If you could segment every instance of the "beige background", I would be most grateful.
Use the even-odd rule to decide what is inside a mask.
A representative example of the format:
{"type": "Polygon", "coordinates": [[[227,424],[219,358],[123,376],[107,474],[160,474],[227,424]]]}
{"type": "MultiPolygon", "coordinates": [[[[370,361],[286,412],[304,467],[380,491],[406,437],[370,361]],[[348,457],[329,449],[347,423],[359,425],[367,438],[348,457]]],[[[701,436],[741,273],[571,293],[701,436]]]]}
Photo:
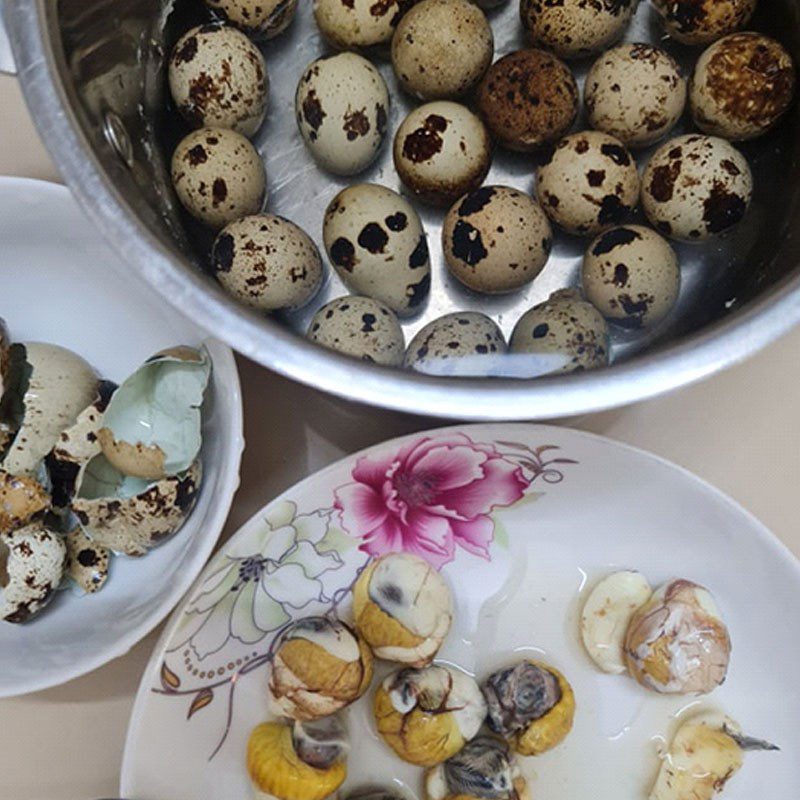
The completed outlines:
{"type": "MultiPolygon", "coordinates": [[[[687,390],[632,407],[571,421],[572,425],[636,445],[679,463],[724,490],[759,517],[800,556],[800,530],[796,521],[800,470],[800,372],[800,329],[745,364],[687,390]]],[[[157,636],[157,631],[119,660],[65,686],[17,699],[0,701],[0,800],[89,800],[114,796],[127,723],[138,681],[157,636]]],[[[244,458],[242,483],[226,532],[226,537],[276,493],[342,455],[390,437],[436,425],[434,421],[394,414],[341,402],[289,382],[242,360],[240,364],[244,387],[247,449],[244,458]]],[[[0,174],[59,179],[31,124],[14,80],[0,76],[0,174]]],[[[4,280],[13,279],[13,264],[0,264],[4,280]]]]}

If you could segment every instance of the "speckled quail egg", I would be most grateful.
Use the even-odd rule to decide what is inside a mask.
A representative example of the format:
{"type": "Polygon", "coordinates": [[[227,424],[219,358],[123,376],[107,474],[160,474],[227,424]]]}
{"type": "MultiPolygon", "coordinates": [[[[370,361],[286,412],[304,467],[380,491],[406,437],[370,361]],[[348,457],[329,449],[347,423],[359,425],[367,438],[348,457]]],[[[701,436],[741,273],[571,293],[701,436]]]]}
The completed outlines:
{"type": "Polygon", "coordinates": [[[724,233],[734,227],[744,218],[752,198],[753,184],[752,174],[746,158],[730,143],[720,138],[691,134],[668,141],[653,155],[644,172],[642,179],[642,206],[651,224],[664,235],[681,241],[699,242],[724,233]]]}
{"type": "Polygon", "coordinates": [[[320,309],[311,320],[307,335],[309,339],[327,348],[341,352],[361,360],[389,366],[398,366],[402,364],[405,345],[403,330],[394,312],[382,303],[369,297],[357,296],[346,296],[332,300],[320,309]]]}
{"type": "Polygon", "coordinates": [[[491,63],[494,50],[494,41],[491,27],[482,10],[470,0],[422,0],[409,10],[400,22],[392,41],[392,59],[394,70],[402,87],[410,93],[420,98],[429,100],[458,97],[466,93],[479,82],[491,63]]]}
{"type": "Polygon", "coordinates": [[[762,34],[749,32],[727,36],[709,47],[702,55],[696,65],[690,91],[691,110],[696,124],[703,132],[732,140],[754,139],[772,129],[783,117],[794,97],[796,85],[795,67],[791,56],[780,43],[762,34]]]}
{"type": "Polygon", "coordinates": [[[757,5],[757,0],[652,0],[653,5],[663,21],[666,32],[673,38],[685,44],[706,44],[741,28],[749,22],[757,5]]]}
{"type": "Polygon", "coordinates": [[[264,165],[257,151],[246,138],[232,130],[219,128],[204,128],[189,134],[180,142],[172,157],[171,174],[173,185],[180,202],[191,215],[209,227],[219,229],[228,223],[245,215],[258,213],[266,201],[266,175],[264,165]]]}
{"type": "Polygon", "coordinates": [[[451,274],[474,291],[495,294],[511,292],[519,289],[534,279],[544,268],[552,248],[552,230],[547,216],[533,199],[521,191],[504,186],[484,186],[463,197],[452,206],[444,220],[442,231],[442,245],[447,265],[451,274]]]}
{"type": "Polygon", "coordinates": [[[636,206],[639,198],[640,182],[636,163],[627,148],[616,138],[598,131],[586,131],[565,137],[556,145],[551,156],[537,169],[537,192],[540,203],[551,220],[568,232],[577,235],[594,235],[609,227],[622,223],[636,206]]]}
{"type": "Polygon", "coordinates": [[[609,363],[609,336],[607,324],[600,312],[573,290],[562,290],[552,294],[548,300],[534,307],[524,314],[516,324],[510,340],[510,350],[512,354],[534,354],[542,357],[542,364],[553,362],[551,367],[542,372],[567,372],[599,368],[609,363]]]}
{"type": "Polygon", "coordinates": [[[19,476],[0,470],[0,536],[25,526],[48,509],[51,504],[51,495],[37,479],[27,476],[19,476]]]}
{"type": "Polygon", "coordinates": [[[664,137],[680,119],[686,103],[687,84],[675,59],[666,51],[648,44],[626,42],[601,55],[592,66],[587,76],[584,91],[589,123],[594,128],[614,136],[628,146],[646,146],[664,137]]]}
{"type": "Polygon", "coordinates": [[[399,127],[394,140],[394,161],[397,172],[407,188],[424,202],[444,207],[481,184],[489,170],[492,158],[491,142],[486,128],[482,121],[465,106],[449,101],[435,101],[421,106],[411,111],[399,127]]]}
{"type": "Polygon", "coordinates": [[[236,26],[252,38],[261,39],[270,39],[285,31],[289,26],[294,18],[298,5],[297,0],[205,0],[205,4],[211,9],[219,14],[231,24],[236,26]]]}
{"type": "Polygon", "coordinates": [[[356,628],[378,658],[419,667],[425,666],[433,660],[450,628],[453,615],[453,603],[451,591],[442,576],[424,559],[408,553],[393,553],[372,561],[359,577],[353,592],[353,615],[356,628]]]}
{"type": "Polygon", "coordinates": [[[507,352],[507,345],[501,329],[491,318],[479,312],[462,311],[445,315],[429,322],[414,336],[406,352],[404,365],[419,372],[436,375],[485,375],[503,371],[499,359],[507,352]]]}
{"type": "Polygon", "coordinates": [[[403,317],[416,312],[429,294],[431,274],[428,244],[419,216],[411,204],[396,192],[377,184],[357,184],[344,189],[330,203],[325,213],[323,227],[323,240],[329,259],[346,286],[355,293],[373,298],[383,303],[403,317]]]}
{"type": "Polygon", "coordinates": [[[210,127],[231,128],[246,136],[252,136],[261,125],[267,108],[268,82],[266,65],[260,52],[245,34],[234,28],[222,25],[206,25],[192,29],[179,40],[173,49],[169,63],[169,85],[173,100],[179,111],[193,128],[210,127]]]}
{"type": "Polygon", "coordinates": [[[270,665],[268,683],[268,700],[271,712],[278,716],[308,722],[332,715],[354,702],[367,691],[373,676],[373,656],[368,646],[355,632],[342,622],[323,617],[309,617],[296,621],[284,630],[276,647],[273,660],[270,665]]]}
{"type": "Polygon", "coordinates": [[[601,2],[587,2],[583,0],[560,0],[556,3],[549,0],[520,0],[520,13],[523,25],[533,42],[548,49],[565,58],[580,58],[603,50],[622,36],[638,6],[639,0],[605,0],[601,2]]]}
{"type": "Polygon", "coordinates": [[[678,257],[667,241],[653,230],[641,226],[630,225],[614,228],[602,234],[592,242],[584,257],[582,271],[582,282],[585,297],[608,319],[626,328],[651,327],[657,325],[670,313],[678,298],[681,279],[678,257]]]}
{"type": "Polygon", "coordinates": [[[391,40],[396,27],[403,15],[413,4],[416,0],[355,0],[314,0],[314,16],[320,31],[330,45],[339,49],[359,49],[388,44],[391,40]]]}
{"type": "Polygon", "coordinates": [[[77,527],[64,537],[67,553],[65,572],[81,594],[94,594],[102,589],[108,578],[111,554],[109,550],[98,545],[89,538],[84,531],[77,527]]]}
{"type": "Polygon", "coordinates": [[[249,306],[264,311],[291,310],[303,307],[316,295],[323,281],[323,264],[317,247],[308,235],[294,223],[281,217],[269,214],[262,214],[244,217],[227,225],[216,238],[212,250],[212,264],[215,276],[219,282],[229,293],[249,306]]]}
{"type": "Polygon", "coordinates": [[[389,675],[380,685],[375,695],[374,712],[379,734],[401,759],[418,766],[432,767],[455,755],[465,744],[477,735],[486,717],[486,703],[479,687],[472,677],[447,665],[434,665],[421,669],[404,669],[389,675]]]}
{"type": "Polygon", "coordinates": [[[704,694],[712,691],[723,683],[726,678],[731,649],[730,637],[716,602],[707,589],[688,580],[676,579],[668,582],[655,591],[649,600],[634,613],[627,630],[624,647],[626,663],[631,676],[645,687],[664,694],[704,694]]]}
{"type": "Polygon", "coordinates": [[[309,151],[320,166],[336,175],[352,175],[365,169],[377,156],[385,137],[390,100],[386,84],[377,69],[366,59],[354,53],[342,53],[316,60],[306,68],[298,84],[295,101],[296,116],[300,132],[309,151]]]}

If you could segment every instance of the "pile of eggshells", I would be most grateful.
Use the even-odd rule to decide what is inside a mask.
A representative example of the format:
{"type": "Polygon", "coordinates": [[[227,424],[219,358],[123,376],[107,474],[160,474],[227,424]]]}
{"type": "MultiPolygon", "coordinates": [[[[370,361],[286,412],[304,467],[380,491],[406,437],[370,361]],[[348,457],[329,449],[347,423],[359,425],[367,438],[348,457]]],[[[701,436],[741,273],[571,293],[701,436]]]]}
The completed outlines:
{"type": "MultiPolygon", "coordinates": [[[[591,369],[610,363],[609,324],[627,328],[653,328],[667,317],[678,299],[681,281],[680,261],[669,240],[699,244],[727,234],[745,217],[753,194],[753,178],[747,159],[731,142],[754,139],[776,127],[796,92],[793,58],[779,42],[757,32],[742,32],[755,12],[756,0],[697,0],[686,15],[682,3],[652,0],[668,38],[704,48],[688,81],[670,53],[647,43],[619,44],[637,10],[638,0],[607,2],[520,0],[521,22],[532,45],[494,61],[494,34],[484,11],[504,0],[314,0],[314,17],[324,40],[339,53],[315,60],[299,76],[295,107],[299,135],[320,169],[339,176],[356,176],[373,162],[386,140],[390,94],[382,75],[365,56],[390,56],[399,87],[419,102],[394,131],[393,162],[407,198],[384,186],[356,182],[333,197],[321,223],[326,256],[352,295],[334,299],[315,314],[307,334],[314,342],[364,360],[430,372],[452,371],[453,359],[468,361],[471,374],[488,374],[498,355],[508,352],[549,359],[552,372],[591,369]],[[556,229],[588,240],[579,288],[565,288],[521,315],[508,343],[494,320],[476,311],[449,314],[427,324],[406,347],[400,320],[417,314],[431,291],[430,254],[421,219],[408,198],[445,210],[441,244],[450,275],[473,292],[491,295],[521,291],[547,267],[556,229]],[[536,180],[536,198],[510,186],[484,185],[496,147],[528,155],[536,180]],[[698,132],[666,140],[640,172],[633,152],[667,138],[688,106],[698,132]],[[580,90],[567,61],[596,57],[586,79],[583,101],[590,129],[571,133],[580,113],[580,90]],[[629,222],[638,205],[650,226],[629,222]]],[[[264,312],[295,310],[311,302],[324,282],[325,265],[311,237],[289,220],[264,212],[268,185],[261,157],[247,138],[258,130],[266,112],[269,81],[263,55],[251,40],[275,37],[289,26],[297,4],[283,0],[204,0],[222,21],[190,30],[175,44],[168,69],[173,102],[194,130],[176,147],[171,174],[179,198],[189,213],[218,233],[210,256],[217,281],[242,302],[264,312]]]]}

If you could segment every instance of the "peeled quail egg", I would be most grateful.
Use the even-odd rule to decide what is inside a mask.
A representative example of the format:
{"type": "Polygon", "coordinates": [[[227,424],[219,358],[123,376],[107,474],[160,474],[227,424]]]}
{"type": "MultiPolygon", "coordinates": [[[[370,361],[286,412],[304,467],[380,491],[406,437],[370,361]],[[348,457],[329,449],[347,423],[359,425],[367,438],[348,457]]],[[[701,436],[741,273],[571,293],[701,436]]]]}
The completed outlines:
{"type": "Polygon", "coordinates": [[[263,162],[252,144],[238,132],[222,128],[204,128],[191,133],[180,142],[173,155],[171,165],[172,182],[180,202],[191,215],[209,227],[219,229],[228,223],[245,215],[259,213],[266,199],[266,176],[263,162]]]}
{"type": "Polygon", "coordinates": [[[731,648],[730,637],[714,599],[708,590],[689,580],[671,580],[655,591],[650,600],[637,610],[630,621],[625,640],[625,657],[629,672],[641,685],[661,693],[673,694],[708,693],[724,682],[727,672],[731,648]]]}
{"type": "Polygon", "coordinates": [[[571,686],[562,674],[548,665],[526,660],[492,674],[484,683],[482,688],[488,707],[488,724],[493,731],[509,740],[513,749],[520,754],[528,756],[540,754],[558,745],[568,734],[572,727],[575,710],[575,699],[571,686]]]}
{"type": "Polygon", "coordinates": [[[329,44],[338,49],[360,49],[389,43],[402,16],[416,0],[346,0],[314,0],[314,16],[320,31],[329,44]]]}
{"type": "Polygon", "coordinates": [[[707,44],[744,26],[751,18],[757,5],[757,0],[653,0],[653,5],[660,16],[666,31],[671,37],[684,44],[707,44]]]}
{"type": "Polygon", "coordinates": [[[676,253],[666,240],[651,229],[641,226],[629,225],[614,228],[602,234],[592,242],[584,257],[582,271],[582,284],[587,299],[608,319],[624,327],[634,328],[655,326],[669,314],[677,301],[681,279],[679,263],[676,253]]]}
{"type": "Polygon", "coordinates": [[[394,142],[394,163],[400,178],[408,189],[426,203],[443,206],[451,203],[464,194],[478,187],[483,181],[490,167],[492,158],[491,143],[486,128],[479,118],[463,105],[447,101],[439,101],[423,105],[411,111],[398,129],[394,142]]]}
{"type": "Polygon", "coordinates": [[[335,713],[354,702],[368,690],[373,674],[373,658],[370,649],[362,639],[341,621],[320,617],[309,617],[295,622],[282,633],[270,666],[268,685],[268,699],[271,712],[277,715],[303,721],[316,720],[335,713]]]}
{"type": "Polygon", "coordinates": [[[706,133],[732,140],[753,139],[766,133],[778,124],[793,100],[796,84],[795,69],[791,55],[778,41],[758,33],[748,32],[725,37],[709,47],[697,62],[691,86],[690,99],[693,118],[698,127],[706,133]]]}
{"type": "Polygon", "coordinates": [[[575,79],[568,67],[555,56],[543,50],[525,49],[504,56],[490,67],[479,88],[477,102],[482,117],[494,137],[501,145],[516,151],[532,151],[557,141],[568,132],[577,118],[579,106],[579,90],[575,79]]]}
{"type": "Polygon", "coordinates": [[[543,208],[550,218],[568,232],[577,235],[594,235],[609,227],[622,223],[638,203],[640,184],[636,163],[627,148],[616,138],[597,131],[586,131],[565,137],[556,146],[551,156],[537,169],[537,193],[543,208]]]}
{"type": "Polygon", "coordinates": [[[317,312],[312,319],[307,334],[309,339],[327,348],[341,352],[361,360],[389,366],[398,366],[402,364],[405,342],[403,331],[394,312],[382,303],[369,297],[345,296],[330,301],[317,312]]]}
{"type": "Polygon", "coordinates": [[[262,124],[267,106],[268,84],[266,65],[260,52],[246,35],[234,28],[220,25],[204,25],[190,30],[175,45],[169,61],[169,84],[172,98],[180,113],[193,128],[210,127],[231,128],[246,136],[252,136],[262,124]]]}
{"type": "Polygon", "coordinates": [[[486,716],[486,703],[476,682],[468,675],[448,666],[434,665],[421,669],[405,669],[388,676],[379,687],[375,695],[374,708],[378,731],[386,742],[401,759],[419,766],[432,767],[455,755],[465,744],[476,736],[486,716]]]}
{"type": "Polygon", "coordinates": [[[425,666],[433,660],[450,628],[453,614],[453,603],[450,589],[440,574],[423,559],[408,553],[395,553],[371,562],[358,579],[353,594],[355,627],[378,658],[419,667],[425,666]]]}
{"type": "Polygon", "coordinates": [[[414,5],[402,19],[392,40],[392,60],[395,72],[402,87],[410,93],[420,98],[429,100],[458,97],[466,93],[479,82],[491,63],[494,50],[494,42],[491,26],[480,8],[469,0],[424,0],[414,5]]]}
{"type": "Polygon", "coordinates": [[[613,674],[624,674],[627,669],[624,654],[624,642],[631,618],[635,612],[649,600],[652,590],[647,580],[637,571],[621,571],[612,574],[601,580],[590,592],[583,607],[580,622],[581,637],[587,652],[593,661],[602,671],[613,674]]]}
{"type": "Polygon", "coordinates": [[[210,8],[220,14],[230,23],[241,29],[249,36],[256,38],[270,39],[280,34],[288,28],[294,18],[297,8],[297,0],[205,0],[205,4],[210,8]]]}
{"type": "Polygon", "coordinates": [[[451,274],[464,284],[475,291],[493,294],[515,291],[533,280],[544,268],[552,249],[552,230],[547,216],[532,198],[518,190],[504,186],[484,186],[460,199],[450,210],[445,218],[442,230],[442,243],[446,262],[451,274]]]}
{"type": "Polygon", "coordinates": [[[662,234],[681,241],[700,242],[724,233],[734,227],[744,218],[752,198],[753,186],[752,174],[746,158],[727,141],[714,137],[690,134],[668,141],[652,157],[645,170],[642,180],[642,205],[649,220],[662,234]]]}
{"type": "Polygon", "coordinates": [[[246,216],[230,223],[220,232],[212,247],[212,264],[215,276],[227,291],[247,305],[261,311],[293,310],[303,307],[317,294],[323,282],[324,268],[318,249],[311,238],[298,226],[289,220],[270,214],[246,216]]]}
{"type": "Polygon", "coordinates": [[[323,238],[328,257],[346,286],[352,291],[378,300],[400,315],[405,316],[415,313],[428,296],[431,278],[428,244],[419,216],[411,204],[397,192],[375,184],[358,184],[346,188],[333,198],[324,215],[323,238]]]}
{"type": "Polygon", "coordinates": [[[646,146],[664,137],[680,119],[686,103],[687,84],[675,59],[667,52],[651,45],[639,43],[624,43],[601,55],[589,70],[585,85],[585,102],[591,127],[616,137],[626,145],[632,147],[646,146]]]}
{"type": "Polygon", "coordinates": [[[110,551],[91,540],[84,531],[77,527],[71,531],[64,537],[67,553],[67,557],[65,565],[65,573],[82,594],[92,594],[98,592],[106,583],[108,576],[110,557],[110,551]]]}
{"type": "Polygon", "coordinates": [[[314,61],[303,73],[296,92],[295,105],[298,127],[305,143],[315,160],[325,169],[337,175],[353,175],[365,169],[377,156],[385,137],[390,100],[386,84],[377,69],[366,59],[354,53],[342,53],[314,61]]]}
{"type": "Polygon", "coordinates": [[[0,535],[7,534],[26,525],[36,516],[47,510],[50,506],[51,500],[49,493],[36,478],[25,476],[16,476],[0,469],[0,535]]]}

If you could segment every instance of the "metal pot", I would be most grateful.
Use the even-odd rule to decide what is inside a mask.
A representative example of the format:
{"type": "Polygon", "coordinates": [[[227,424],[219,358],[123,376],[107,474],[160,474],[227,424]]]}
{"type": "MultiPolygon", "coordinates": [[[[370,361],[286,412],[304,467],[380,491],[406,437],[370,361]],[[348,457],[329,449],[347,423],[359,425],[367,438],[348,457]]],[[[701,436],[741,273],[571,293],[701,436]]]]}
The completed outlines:
{"type": "MultiPolygon", "coordinates": [[[[800,237],[798,233],[800,183],[800,108],[794,107],[782,129],[756,161],[756,175],[761,177],[758,210],[749,232],[746,258],[734,268],[694,276],[694,302],[669,331],[645,351],[626,356],[612,367],[595,372],[534,379],[435,378],[366,364],[317,348],[284,325],[243,309],[198,267],[169,186],[161,128],[164,114],[164,57],[173,2],[163,0],[6,0],[4,11],[21,82],[34,119],[61,172],[85,210],[132,268],[179,311],[188,315],[243,354],[276,371],[323,390],[353,399],[405,411],[465,419],[524,419],[560,417],[622,405],[689,384],[740,361],[789,330],[800,318],[800,237]]],[[[761,18],[797,56],[800,52],[800,1],[772,0],[761,18]]]]}

